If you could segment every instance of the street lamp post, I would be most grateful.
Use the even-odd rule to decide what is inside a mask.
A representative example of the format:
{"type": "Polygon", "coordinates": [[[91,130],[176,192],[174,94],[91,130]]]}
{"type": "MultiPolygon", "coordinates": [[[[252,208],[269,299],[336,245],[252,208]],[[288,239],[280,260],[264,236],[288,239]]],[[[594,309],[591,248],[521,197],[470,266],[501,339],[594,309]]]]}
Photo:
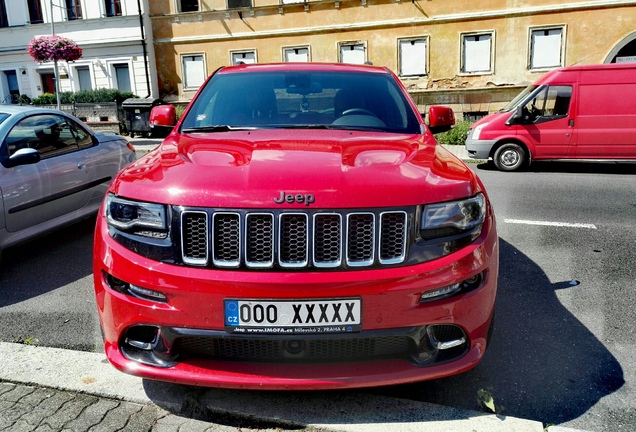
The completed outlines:
{"type": "MultiPolygon", "coordinates": [[[[59,81],[58,60],[54,58],[54,81],[55,89],[57,104],[57,110],[61,110],[61,103],[60,94],[59,81]]],[[[51,32],[54,37],[55,31],[53,11],[54,3],[53,5],[53,0],[50,0],[50,8],[51,28],[51,32]]]]}

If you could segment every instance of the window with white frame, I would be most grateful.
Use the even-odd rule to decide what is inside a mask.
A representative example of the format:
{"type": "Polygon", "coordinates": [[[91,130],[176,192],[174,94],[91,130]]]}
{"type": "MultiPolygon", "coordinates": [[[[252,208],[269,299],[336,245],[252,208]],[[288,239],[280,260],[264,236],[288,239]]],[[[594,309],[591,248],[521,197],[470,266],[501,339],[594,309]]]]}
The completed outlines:
{"type": "Polygon", "coordinates": [[[366,61],[366,48],[365,43],[361,42],[343,42],[339,44],[339,63],[358,64],[364,64],[366,61]]]}
{"type": "Polygon", "coordinates": [[[179,0],[179,12],[195,12],[199,11],[199,0],[179,0]]]}
{"type": "Polygon", "coordinates": [[[530,48],[529,69],[539,69],[554,68],[563,66],[563,41],[564,27],[554,27],[552,28],[531,29],[530,34],[530,48]]]}
{"type": "Polygon", "coordinates": [[[427,52],[428,42],[426,38],[418,38],[416,39],[403,39],[398,41],[399,69],[399,76],[422,76],[427,74],[427,52]]]}
{"type": "Polygon", "coordinates": [[[182,63],[184,82],[184,88],[189,89],[197,89],[202,85],[206,78],[204,58],[202,54],[197,54],[193,55],[182,55],[182,63]]]}
{"type": "MultiPolygon", "coordinates": [[[[43,15],[42,6],[40,0],[28,0],[29,19],[31,24],[43,23],[43,15]]],[[[4,7],[4,0],[0,6],[0,15],[2,15],[1,10],[4,10],[5,6],[4,7]]],[[[4,14],[6,17],[6,10],[4,14]]],[[[0,22],[2,21],[0,17],[0,22]]]]}
{"type": "Polygon", "coordinates": [[[77,66],[75,69],[76,72],[77,84],[80,91],[89,90],[93,90],[91,75],[89,66],[77,66]]]}
{"type": "Polygon", "coordinates": [[[82,19],[83,15],[82,14],[82,8],[80,0],[66,0],[66,4],[67,20],[73,20],[82,19]]]}
{"type": "Polygon", "coordinates": [[[283,49],[283,62],[309,62],[309,47],[287,47],[283,49]]]}
{"type": "Polygon", "coordinates": [[[115,83],[117,89],[123,91],[132,91],[130,72],[129,64],[125,63],[119,64],[113,64],[115,83]]]}
{"type": "Polygon", "coordinates": [[[121,0],[105,0],[105,3],[104,3],[106,15],[108,17],[120,16],[122,15],[122,11],[121,0]]]}
{"type": "Polygon", "coordinates": [[[256,50],[245,50],[241,51],[230,51],[231,61],[231,65],[242,64],[253,64],[257,62],[256,54],[256,50]]]}
{"type": "Polygon", "coordinates": [[[493,42],[494,36],[492,32],[484,33],[461,34],[461,41],[462,47],[461,72],[468,74],[487,74],[493,72],[493,42]]]}

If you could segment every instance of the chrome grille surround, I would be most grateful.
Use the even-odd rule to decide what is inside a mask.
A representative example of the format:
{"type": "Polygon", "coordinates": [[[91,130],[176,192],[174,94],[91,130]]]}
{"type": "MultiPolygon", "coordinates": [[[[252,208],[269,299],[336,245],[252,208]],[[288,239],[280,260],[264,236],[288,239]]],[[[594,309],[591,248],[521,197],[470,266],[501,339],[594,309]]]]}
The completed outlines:
{"type": "Polygon", "coordinates": [[[199,211],[188,212],[188,217],[185,217],[186,213],[181,214],[182,241],[181,243],[183,262],[190,265],[206,265],[208,261],[208,249],[207,245],[208,229],[208,217],[207,212],[199,211]]]}
{"type": "MultiPolygon", "coordinates": [[[[212,254],[214,266],[223,267],[238,267],[241,261],[241,250],[240,246],[241,242],[240,216],[238,213],[224,212],[214,212],[212,219],[212,237],[214,240],[212,243],[212,254]]],[[[205,246],[209,246],[209,238],[206,237],[205,246]]],[[[186,237],[186,233],[182,231],[182,236],[186,237]]],[[[186,215],[190,212],[185,212],[181,216],[186,215]]],[[[184,262],[186,262],[185,255],[184,262]]]]}
{"type": "Polygon", "coordinates": [[[307,267],[309,260],[309,256],[308,219],[307,214],[299,213],[284,213],[279,216],[278,247],[278,263],[281,267],[288,268],[294,268],[307,267]]]}
{"type": "Polygon", "coordinates": [[[352,213],[347,215],[346,261],[348,265],[354,267],[369,266],[373,263],[375,242],[373,240],[375,236],[375,215],[372,213],[352,213]]]}
{"type": "Polygon", "coordinates": [[[343,267],[362,268],[378,265],[394,265],[403,263],[406,259],[409,234],[409,213],[403,209],[387,210],[306,210],[302,211],[197,209],[181,208],[179,220],[181,225],[177,231],[181,233],[181,260],[186,265],[234,269],[242,268],[253,269],[334,269],[343,267]]]}
{"type": "Polygon", "coordinates": [[[342,215],[337,213],[319,213],[314,215],[313,231],[314,245],[314,266],[321,268],[331,268],[340,266],[342,263],[342,215]]]}
{"type": "Polygon", "coordinates": [[[398,240],[402,238],[406,238],[408,234],[407,225],[407,216],[405,212],[383,212],[380,216],[381,221],[379,234],[380,240],[379,244],[381,249],[379,253],[380,259],[380,263],[385,264],[396,264],[404,261],[406,254],[406,243],[398,240]]]}
{"type": "Polygon", "coordinates": [[[274,262],[274,244],[273,240],[274,226],[274,218],[272,214],[268,213],[250,213],[245,218],[246,224],[245,231],[247,236],[245,246],[246,266],[253,268],[271,268],[274,262]]]}

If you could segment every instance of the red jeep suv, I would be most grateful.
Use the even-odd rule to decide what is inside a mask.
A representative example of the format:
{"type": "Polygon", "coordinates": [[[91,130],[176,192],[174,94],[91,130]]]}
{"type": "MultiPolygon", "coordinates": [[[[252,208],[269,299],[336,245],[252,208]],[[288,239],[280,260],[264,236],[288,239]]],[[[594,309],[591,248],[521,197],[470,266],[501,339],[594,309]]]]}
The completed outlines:
{"type": "MultiPolygon", "coordinates": [[[[119,173],[106,195],[96,226],[94,253],[94,284],[107,357],[117,369],[145,378],[204,386],[258,389],[327,389],[396,384],[438,378],[463,372],[477,365],[486,350],[493,315],[498,273],[498,242],[493,211],[480,179],[464,164],[437,143],[431,131],[447,129],[455,122],[451,109],[431,106],[428,127],[398,77],[385,68],[361,65],[299,63],[226,66],[211,74],[162,144],[119,173]]],[[[173,126],[174,107],[158,105],[150,115],[154,126],[173,126]]]]}

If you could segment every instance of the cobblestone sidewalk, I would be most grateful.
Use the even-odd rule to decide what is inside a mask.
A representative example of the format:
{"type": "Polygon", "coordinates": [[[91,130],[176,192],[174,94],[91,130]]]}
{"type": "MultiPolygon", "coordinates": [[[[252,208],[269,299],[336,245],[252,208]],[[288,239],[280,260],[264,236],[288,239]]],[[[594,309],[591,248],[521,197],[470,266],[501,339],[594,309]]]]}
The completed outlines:
{"type": "MultiPolygon", "coordinates": [[[[139,404],[85,394],[47,388],[0,382],[0,430],[15,432],[87,431],[96,432],[112,432],[117,431],[140,432],[180,432],[225,432],[255,429],[251,427],[231,427],[175,415],[152,404],[139,404]]],[[[261,431],[283,431],[280,429],[257,429],[261,431]]]]}

